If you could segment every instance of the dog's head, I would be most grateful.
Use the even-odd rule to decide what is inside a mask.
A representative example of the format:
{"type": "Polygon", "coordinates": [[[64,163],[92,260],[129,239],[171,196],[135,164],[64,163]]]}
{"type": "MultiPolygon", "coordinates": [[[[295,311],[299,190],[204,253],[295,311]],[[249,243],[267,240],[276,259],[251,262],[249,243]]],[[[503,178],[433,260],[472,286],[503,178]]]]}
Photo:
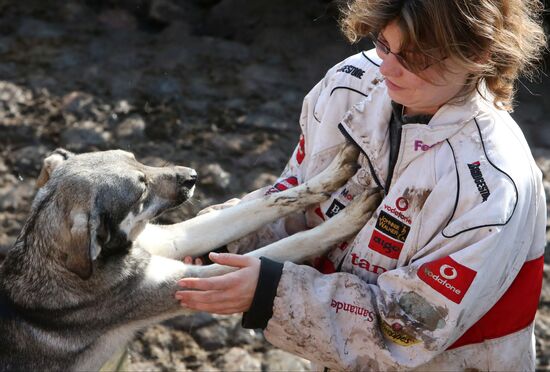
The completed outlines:
{"type": "Polygon", "coordinates": [[[119,150],[80,154],[76,155],[62,149],[58,149],[45,159],[37,184],[40,188],[35,199],[27,228],[31,227],[36,232],[42,229],[35,225],[39,223],[47,226],[51,230],[45,234],[57,240],[55,246],[59,252],[58,256],[64,267],[84,279],[91,277],[93,269],[93,261],[102,256],[108,256],[127,252],[132,243],[148,221],[169,209],[176,207],[192,196],[197,175],[193,169],[178,166],[166,167],[150,167],[138,162],[132,153],[119,150]],[[58,234],[52,234],[52,230],[56,230],[58,234]]]}

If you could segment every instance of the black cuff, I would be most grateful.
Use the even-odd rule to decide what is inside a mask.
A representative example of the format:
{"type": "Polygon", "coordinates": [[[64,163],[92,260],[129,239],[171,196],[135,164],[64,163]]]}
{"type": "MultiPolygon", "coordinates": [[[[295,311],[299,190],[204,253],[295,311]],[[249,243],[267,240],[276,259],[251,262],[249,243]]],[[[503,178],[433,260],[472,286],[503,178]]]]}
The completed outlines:
{"type": "Polygon", "coordinates": [[[258,281],[251,306],[247,312],[243,313],[242,322],[242,327],[250,329],[264,329],[273,314],[273,309],[274,299],[276,295],[279,282],[282,275],[283,268],[283,264],[269,259],[265,257],[260,257],[261,263],[258,281]]]}

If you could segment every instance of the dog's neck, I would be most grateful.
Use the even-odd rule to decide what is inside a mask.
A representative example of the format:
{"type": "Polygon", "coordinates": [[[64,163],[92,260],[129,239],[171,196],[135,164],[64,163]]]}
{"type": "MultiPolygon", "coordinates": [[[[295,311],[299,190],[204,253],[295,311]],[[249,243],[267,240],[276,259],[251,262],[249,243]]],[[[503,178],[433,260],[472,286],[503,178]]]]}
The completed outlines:
{"type": "Polygon", "coordinates": [[[17,312],[12,301],[11,300],[4,291],[0,290],[0,319],[11,319],[15,317],[17,312]]]}

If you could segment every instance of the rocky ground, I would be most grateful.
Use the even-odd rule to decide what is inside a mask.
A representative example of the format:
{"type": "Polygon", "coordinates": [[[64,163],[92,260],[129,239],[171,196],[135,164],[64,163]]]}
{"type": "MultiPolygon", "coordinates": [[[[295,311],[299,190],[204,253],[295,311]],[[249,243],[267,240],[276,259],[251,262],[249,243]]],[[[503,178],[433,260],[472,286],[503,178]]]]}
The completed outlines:
{"type": "MultiPolygon", "coordinates": [[[[142,0],[98,1],[25,0],[18,3],[0,0],[0,252],[6,252],[19,232],[35,191],[35,180],[45,154],[59,146],[78,152],[122,148],[132,151],[143,162],[157,166],[169,162],[194,167],[201,176],[196,197],[183,208],[162,216],[161,222],[174,222],[193,215],[205,206],[237,196],[273,181],[284,165],[298,138],[297,120],[303,96],[330,66],[363,46],[348,46],[337,31],[335,5],[327,0],[290,0],[268,1],[227,0],[142,0]]],[[[130,346],[130,370],[306,370],[309,363],[269,346],[260,333],[241,329],[238,317],[221,317],[200,314],[190,317],[181,317],[143,331],[130,346]]],[[[547,79],[541,83],[526,83],[530,90],[521,87],[515,117],[521,125],[546,176],[545,185],[550,193],[550,85],[547,79]]],[[[550,289],[545,285],[536,327],[540,370],[550,366],[550,289]]],[[[550,268],[547,264],[545,272],[546,284],[550,279],[550,268]]]]}

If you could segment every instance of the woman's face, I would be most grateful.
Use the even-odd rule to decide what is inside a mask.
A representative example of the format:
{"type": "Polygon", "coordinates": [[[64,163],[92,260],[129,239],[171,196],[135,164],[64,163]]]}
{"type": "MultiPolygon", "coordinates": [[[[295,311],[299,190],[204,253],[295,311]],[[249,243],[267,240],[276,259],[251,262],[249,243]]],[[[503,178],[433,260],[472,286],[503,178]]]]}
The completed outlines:
{"type": "MultiPolygon", "coordinates": [[[[378,56],[383,60],[379,70],[385,78],[389,94],[392,100],[405,106],[406,114],[434,114],[442,106],[458,94],[467,80],[468,72],[459,68],[449,57],[435,64],[418,74],[413,73],[403,67],[394,54],[390,53],[385,54],[377,47],[378,56]],[[441,69],[441,64],[445,64],[449,68],[445,70],[441,69]]],[[[379,40],[385,43],[393,53],[400,53],[407,48],[401,45],[403,39],[401,30],[395,21],[388,24],[379,35],[379,40]]]]}

